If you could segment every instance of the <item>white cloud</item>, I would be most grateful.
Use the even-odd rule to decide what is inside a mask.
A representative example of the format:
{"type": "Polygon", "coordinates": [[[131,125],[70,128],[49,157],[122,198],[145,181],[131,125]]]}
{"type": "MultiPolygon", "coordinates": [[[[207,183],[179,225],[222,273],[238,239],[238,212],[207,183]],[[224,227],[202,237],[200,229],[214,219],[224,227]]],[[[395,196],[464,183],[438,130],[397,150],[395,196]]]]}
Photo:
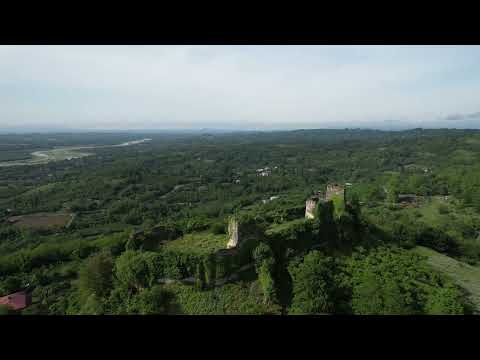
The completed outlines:
{"type": "Polygon", "coordinates": [[[473,66],[479,59],[479,47],[330,47],[252,46],[248,47],[194,46],[0,46],[0,127],[23,126],[65,126],[74,128],[155,128],[190,127],[317,127],[352,126],[375,122],[385,125],[384,119],[403,118],[418,121],[438,118],[439,114],[479,112],[480,74],[473,66]]]}

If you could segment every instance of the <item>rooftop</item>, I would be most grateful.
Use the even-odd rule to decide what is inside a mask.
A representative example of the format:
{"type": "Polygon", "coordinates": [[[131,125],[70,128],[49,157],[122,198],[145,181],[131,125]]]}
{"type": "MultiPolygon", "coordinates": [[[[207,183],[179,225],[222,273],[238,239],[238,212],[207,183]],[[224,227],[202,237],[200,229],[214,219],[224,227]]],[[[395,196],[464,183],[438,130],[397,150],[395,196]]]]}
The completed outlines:
{"type": "Polygon", "coordinates": [[[0,303],[1,305],[5,305],[9,307],[14,310],[20,310],[25,308],[31,304],[31,295],[25,291],[21,291],[19,292],[13,293],[0,298],[0,303]]]}

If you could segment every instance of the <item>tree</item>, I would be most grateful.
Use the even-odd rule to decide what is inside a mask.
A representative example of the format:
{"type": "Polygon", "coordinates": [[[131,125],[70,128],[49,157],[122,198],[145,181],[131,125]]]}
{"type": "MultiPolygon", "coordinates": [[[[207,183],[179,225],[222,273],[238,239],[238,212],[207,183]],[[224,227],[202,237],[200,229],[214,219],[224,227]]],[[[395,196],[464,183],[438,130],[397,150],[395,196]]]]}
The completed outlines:
{"type": "Polygon", "coordinates": [[[79,283],[80,289],[88,294],[92,294],[99,297],[106,297],[112,288],[113,262],[112,256],[104,251],[89,258],[84,267],[80,270],[79,277],[79,283]]]}
{"type": "Polygon", "coordinates": [[[377,186],[373,185],[369,190],[367,196],[368,200],[374,202],[379,202],[384,201],[386,197],[384,192],[383,189],[377,186]]]}
{"type": "Polygon", "coordinates": [[[125,287],[139,291],[145,288],[149,283],[149,267],[143,252],[127,250],[116,260],[115,267],[115,276],[125,287]]]}
{"type": "Polygon", "coordinates": [[[137,234],[133,229],[125,245],[125,250],[133,250],[131,251],[140,250],[142,247],[144,242],[145,236],[142,234],[137,234]]]}
{"type": "Polygon", "coordinates": [[[324,203],[320,202],[317,206],[315,216],[315,225],[319,230],[319,240],[328,244],[332,249],[338,245],[338,233],[334,213],[334,205],[332,201],[328,201],[324,203]]]}
{"type": "Polygon", "coordinates": [[[381,295],[381,285],[379,281],[374,273],[370,272],[370,273],[365,274],[362,280],[358,285],[353,287],[352,308],[355,314],[376,314],[381,313],[383,306],[383,301],[381,295]]]}
{"type": "Polygon", "coordinates": [[[438,229],[430,227],[421,228],[417,237],[417,243],[424,246],[429,247],[437,251],[450,254],[458,255],[458,243],[450,236],[446,233],[438,229]]]}
{"type": "Polygon", "coordinates": [[[140,210],[137,208],[135,208],[131,210],[125,215],[124,214],[123,220],[125,223],[133,225],[140,225],[143,221],[142,215],[140,210]]]}
{"type": "Polygon", "coordinates": [[[174,296],[171,293],[163,289],[159,284],[153,287],[144,291],[138,295],[137,304],[137,309],[140,314],[167,314],[174,296]]]}
{"type": "Polygon", "coordinates": [[[320,314],[333,313],[335,309],[335,292],[336,292],[333,273],[333,259],[322,255],[319,251],[312,251],[304,257],[303,262],[295,266],[288,268],[293,281],[293,298],[290,313],[295,314],[320,314]]]}
{"type": "Polygon", "coordinates": [[[222,222],[215,222],[211,227],[211,232],[214,234],[224,234],[228,231],[226,231],[226,227],[224,223],[222,222]]]}
{"type": "Polygon", "coordinates": [[[0,316],[3,315],[11,315],[15,313],[15,312],[8,307],[9,306],[3,305],[0,304],[0,316]]]}
{"type": "Polygon", "coordinates": [[[416,231],[416,225],[412,220],[408,225],[403,222],[394,222],[392,229],[392,238],[394,242],[401,246],[405,248],[413,248],[416,244],[416,240],[417,236],[416,231]]]}
{"type": "Polygon", "coordinates": [[[253,257],[255,264],[257,268],[262,265],[263,262],[268,259],[273,258],[273,253],[270,247],[266,243],[262,242],[254,249],[253,253],[253,257]]]}
{"type": "Polygon", "coordinates": [[[363,276],[362,281],[356,286],[353,289],[352,307],[355,314],[368,315],[377,315],[381,314],[396,315],[408,314],[412,312],[405,302],[404,293],[398,284],[398,280],[391,278],[386,279],[377,274],[372,271],[367,271],[363,276]]]}
{"type": "Polygon", "coordinates": [[[201,261],[197,264],[196,271],[196,283],[197,288],[202,290],[205,288],[206,284],[206,278],[205,269],[203,261],[201,261]]]}
{"type": "Polygon", "coordinates": [[[214,254],[210,254],[205,258],[203,259],[205,272],[205,279],[207,286],[213,286],[215,285],[216,277],[216,261],[215,256],[214,254]]]}
{"type": "Polygon", "coordinates": [[[398,191],[396,188],[390,188],[386,196],[386,201],[393,204],[397,203],[398,199],[399,192],[398,191]]]}
{"type": "Polygon", "coordinates": [[[119,283],[111,292],[109,297],[105,304],[106,306],[106,312],[109,314],[128,314],[128,307],[130,300],[132,296],[130,290],[125,286],[119,283]]]}
{"type": "Polygon", "coordinates": [[[18,291],[22,287],[23,283],[20,277],[16,276],[8,276],[3,282],[3,284],[0,283],[0,289],[1,293],[9,294],[18,291]]]}
{"type": "Polygon", "coordinates": [[[464,308],[460,298],[460,294],[458,290],[452,286],[445,286],[447,287],[438,288],[433,291],[428,298],[425,308],[425,312],[428,314],[437,315],[459,315],[464,314],[464,308]]]}
{"type": "Polygon", "coordinates": [[[96,296],[95,294],[91,294],[87,299],[81,309],[80,312],[81,315],[100,315],[104,314],[104,306],[101,299],[96,296]]]}
{"type": "Polygon", "coordinates": [[[353,193],[355,194],[352,194],[350,202],[348,203],[347,210],[350,215],[354,218],[355,222],[356,223],[360,223],[361,215],[361,208],[360,201],[358,195],[359,194],[353,193]]]}
{"type": "Polygon", "coordinates": [[[365,255],[354,256],[350,265],[352,289],[352,309],[355,314],[369,315],[374,314],[392,314],[397,315],[431,313],[455,313],[462,305],[461,299],[458,293],[451,289],[442,276],[435,272],[426,262],[424,258],[410,251],[394,247],[380,247],[365,255]]]}
{"type": "Polygon", "coordinates": [[[275,264],[275,261],[273,253],[270,247],[265,243],[261,243],[253,250],[253,256],[255,264],[256,271],[258,275],[259,282],[263,292],[264,296],[264,303],[275,302],[277,299],[277,294],[275,281],[273,276],[275,264]]]}
{"type": "Polygon", "coordinates": [[[405,315],[411,313],[411,312],[405,301],[404,294],[397,281],[391,278],[390,278],[385,281],[382,291],[384,304],[384,314],[405,315]]]}

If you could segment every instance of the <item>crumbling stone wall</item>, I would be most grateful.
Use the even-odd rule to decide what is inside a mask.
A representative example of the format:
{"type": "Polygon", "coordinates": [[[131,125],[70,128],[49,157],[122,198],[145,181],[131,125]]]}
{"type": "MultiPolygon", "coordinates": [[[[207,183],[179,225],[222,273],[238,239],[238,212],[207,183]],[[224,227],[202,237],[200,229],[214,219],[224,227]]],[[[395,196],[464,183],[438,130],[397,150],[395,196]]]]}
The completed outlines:
{"type": "Polygon", "coordinates": [[[310,219],[314,219],[315,217],[315,210],[319,202],[319,201],[318,197],[311,197],[306,201],[305,214],[305,218],[310,219]]]}
{"type": "Polygon", "coordinates": [[[239,244],[239,223],[237,218],[233,217],[232,217],[229,222],[228,227],[229,240],[227,244],[227,249],[236,248],[239,244]]]}
{"type": "Polygon", "coordinates": [[[325,200],[328,201],[332,200],[334,196],[341,196],[343,200],[345,197],[345,188],[337,184],[328,184],[326,189],[325,200]]]}
{"type": "Polygon", "coordinates": [[[320,202],[324,203],[331,201],[335,198],[339,198],[343,203],[345,199],[345,188],[337,184],[328,184],[326,188],[325,197],[318,192],[313,196],[307,199],[305,209],[305,218],[310,219],[315,219],[315,210],[320,202]]]}

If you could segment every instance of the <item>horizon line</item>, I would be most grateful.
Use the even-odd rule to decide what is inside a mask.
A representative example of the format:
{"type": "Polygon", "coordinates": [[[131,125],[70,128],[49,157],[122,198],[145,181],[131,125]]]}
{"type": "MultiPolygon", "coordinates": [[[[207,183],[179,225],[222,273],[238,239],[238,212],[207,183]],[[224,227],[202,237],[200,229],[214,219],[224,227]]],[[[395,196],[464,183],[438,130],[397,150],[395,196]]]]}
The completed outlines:
{"type": "Polygon", "coordinates": [[[417,130],[461,130],[480,131],[480,128],[466,128],[444,127],[415,127],[400,129],[386,129],[371,127],[344,127],[312,128],[305,127],[301,128],[275,128],[271,129],[261,128],[236,129],[220,128],[152,128],[114,129],[102,128],[98,129],[92,128],[81,129],[69,128],[8,128],[4,129],[0,128],[0,135],[17,134],[55,133],[85,133],[106,132],[110,133],[141,132],[175,132],[179,133],[184,132],[205,132],[209,131],[226,132],[277,132],[300,131],[325,130],[342,130],[346,131],[353,130],[376,131],[387,132],[399,132],[417,130]]]}

